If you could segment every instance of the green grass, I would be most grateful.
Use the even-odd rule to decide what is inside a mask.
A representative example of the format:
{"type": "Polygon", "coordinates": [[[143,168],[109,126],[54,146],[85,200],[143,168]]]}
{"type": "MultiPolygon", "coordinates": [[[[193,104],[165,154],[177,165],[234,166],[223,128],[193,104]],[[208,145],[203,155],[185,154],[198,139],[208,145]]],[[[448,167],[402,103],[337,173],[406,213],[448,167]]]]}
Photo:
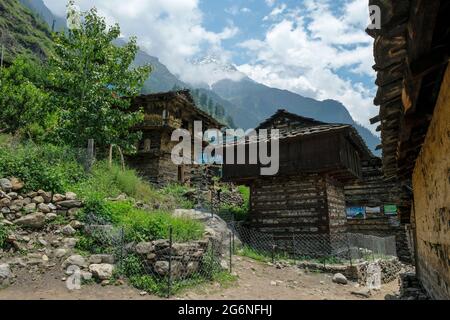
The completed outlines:
{"type": "Polygon", "coordinates": [[[0,250],[2,247],[3,249],[6,244],[6,240],[8,236],[9,232],[7,228],[5,226],[1,225],[0,226],[0,250]]]}
{"type": "Polygon", "coordinates": [[[271,254],[272,253],[259,251],[246,245],[244,245],[237,253],[242,256],[247,257],[254,260],[262,262],[268,262],[272,261],[272,258],[271,254]]]}
{"type": "MultiPolygon", "coordinates": [[[[249,212],[250,204],[250,188],[245,186],[239,186],[238,191],[242,197],[244,201],[242,206],[238,206],[234,204],[225,203],[221,205],[220,212],[224,214],[231,213],[236,221],[242,221],[246,220],[247,217],[249,212]]],[[[226,193],[232,192],[231,191],[225,188],[223,192],[226,193]]]]}
{"type": "Polygon", "coordinates": [[[142,201],[151,207],[163,210],[170,211],[177,208],[192,208],[193,204],[182,196],[189,188],[178,185],[170,185],[162,189],[157,189],[147,182],[140,178],[134,170],[126,168],[124,171],[119,165],[115,163],[110,167],[106,161],[99,161],[93,167],[89,175],[71,188],[71,191],[75,192],[82,199],[88,201],[109,198],[114,198],[121,194],[125,194],[135,200],[142,201]]]}
{"type": "Polygon", "coordinates": [[[0,3],[0,12],[3,12],[0,16],[0,29],[3,30],[3,34],[8,35],[8,45],[5,46],[5,62],[11,62],[18,54],[23,54],[32,59],[46,59],[53,51],[53,43],[49,29],[45,22],[35,16],[32,12],[17,1],[13,0],[2,0],[0,3]]]}
{"type": "Polygon", "coordinates": [[[111,220],[115,225],[124,227],[127,240],[134,241],[148,241],[160,239],[169,239],[169,229],[172,228],[174,241],[179,242],[184,242],[194,240],[198,240],[202,238],[204,233],[204,225],[191,219],[175,217],[168,213],[163,211],[159,211],[149,212],[134,208],[130,202],[109,202],[105,205],[111,216],[111,220]]]}
{"type": "MultiPolygon", "coordinates": [[[[145,273],[142,261],[138,256],[132,255],[128,255],[124,260],[121,266],[115,270],[115,276],[117,277],[126,276],[129,282],[135,288],[160,296],[168,296],[168,277],[156,277],[145,273]]],[[[207,254],[203,257],[202,267],[203,271],[184,279],[172,279],[170,290],[171,296],[196,286],[213,282],[219,284],[223,287],[231,285],[237,278],[226,271],[222,270],[216,260],[211,258],[211,255],[207,254]]]]}

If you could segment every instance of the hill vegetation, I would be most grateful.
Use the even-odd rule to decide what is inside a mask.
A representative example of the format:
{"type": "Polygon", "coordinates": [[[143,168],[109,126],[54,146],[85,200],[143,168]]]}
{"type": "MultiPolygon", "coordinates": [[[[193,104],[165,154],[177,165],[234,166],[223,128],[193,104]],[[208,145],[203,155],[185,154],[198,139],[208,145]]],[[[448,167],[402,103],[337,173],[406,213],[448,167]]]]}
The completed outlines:
{"type": "Polygon", "coordinates": [[[2,0],[0,3],[0,38],[1,42],[4,46],[4,62],[8,64],[12,63],[15,57],[19,55],[23,55],[29,58],[44,60],[48,58],[53,49],[53,45],[51,37],[51,33],[45,21],[39,18],[29,9],[25,7],[15,0],[2,0]]]}

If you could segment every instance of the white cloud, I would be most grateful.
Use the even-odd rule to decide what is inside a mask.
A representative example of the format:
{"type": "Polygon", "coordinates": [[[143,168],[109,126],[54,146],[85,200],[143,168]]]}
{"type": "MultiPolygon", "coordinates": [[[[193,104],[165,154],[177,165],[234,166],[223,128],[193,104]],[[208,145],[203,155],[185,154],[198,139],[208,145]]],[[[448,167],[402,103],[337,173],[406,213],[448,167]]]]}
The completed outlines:
{"type": "Polygon", "coordinates": [[[346,106],[355,120],[369,127],[368,119],[372,116],[376,115],[377,111],[373,104],[373,90],[354,80],[361,76],[367,78],[374,78],[374,70],[370,67],[374,64],[371,38],[364,33],[368,14],[367,0],[350,0],[343,9],[342,13],[338,14],[329,9],[327,0],[309,0],[301,10],[284,10],[268,29],[264,39],[251,39],[240,44],[252,58],[250,62],[237,66],[239,70],[255,80],[270,86],[293,91],[306,96],[321,100],[330,99],[338,100],[346,106]],[[345,69],[345,73],[339,72],[345,69]]]}
{"type": "MultiPolygon", "coordinates": [[[[221,41],[234,37],[239,29],[231,23],[220,32],[212,32],[205,29],[202,24],[203,16],[199,6],[199,0],[105,0],[79,0],[75,3],[80,6],[83,11],[95,6],[108,23],[119,22],[123,36],[137,36],[139,45],[150,54],[158,57],[173,72],[181,75],[191,70],[186,61],[205,51],[217,51],[226,55],[221,46],[221,41]]],[[[44,0],[46,5],[54,12],[59,15],[65,16],[65,1],[57,0],[44,0]]]]}
{"type": "Polygon", "coordinates": [[[234,16],[235,16],[241,13],[250,13],[251,11],[252,10],[246,7],[240,7],[237,5],[235,5],[225,9],[225,12],[234,16]]]}
{"type": "Polygon", "coordinates": [[[274,5],[276,1],[277,0],[265,0],[265,3],[270,7],[274,6],[274,5]]]}
{"type": "Polygon", "coordinates": [[[280,5],[274,8],[269,14],[269,15],[264,17],[263,20],[264,21],[266,21],[270,19],[273,19],[279,16],[284,13],[287,8],[287,5],[283,3],[283,4],[280,5]]]}

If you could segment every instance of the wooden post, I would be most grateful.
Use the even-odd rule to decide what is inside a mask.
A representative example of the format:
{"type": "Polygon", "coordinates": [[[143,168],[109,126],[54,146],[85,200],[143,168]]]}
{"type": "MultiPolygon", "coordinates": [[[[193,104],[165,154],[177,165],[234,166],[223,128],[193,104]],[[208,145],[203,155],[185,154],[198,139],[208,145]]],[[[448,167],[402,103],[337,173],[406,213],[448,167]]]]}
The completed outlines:
{"type": "Polygon", "coordinates": [[[172,256],[173,238],[173,230],[172,226],[170,226],[169,231],[169,264],[168,283],[168,287],[167,298],[170,298],[171,294],[172,278],[172,256]]]}
{"type": "Polygon", "coordinates": [[[109,150],[109,167],[111,170],[112,166],[112,162],[113,150],[113,146],[111,143],[109,150]]]}
{"type": "Polygon", "coordinates": [[[121,147],[117,146],[121,159],[121,163],[122,171],[125,171],[125,162],[123,153],[121,147]]]}
{"type": "Polygon", "coordinates": [[[86,171],[90,171],[92,166],[94,162],[94,139],[88,139],[87,153],[86,170],[86,171]]]}

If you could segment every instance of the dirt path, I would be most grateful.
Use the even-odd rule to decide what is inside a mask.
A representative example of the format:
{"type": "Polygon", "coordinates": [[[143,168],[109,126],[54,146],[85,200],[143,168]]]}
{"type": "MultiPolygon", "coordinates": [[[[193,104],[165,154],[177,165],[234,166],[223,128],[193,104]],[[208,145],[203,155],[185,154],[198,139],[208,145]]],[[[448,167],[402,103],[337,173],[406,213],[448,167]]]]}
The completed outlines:
{"type": "MultiPolygon", "coordinates": [[[[236,257],[235,262],[235,270],[239,278],[237,281],[223,287],[219,284],[210,284],[201,286],[180,294],[171,299],[202,300],[218,299],[231,300],[257,300],[261,299],[274,300],[278,299],[295,300],[337,300],[362,299],[351,294],[352,291],[358,290],[355,283],[351,283],[345,286],[332,283],[332,275],[327,274],[307,272],[294,267],[280,269],[246,258],[236,257]]],[[[84,285],[80,291],[69,291],[62,280],[63,275],[61,271],[54,269],[42,274],[31,274],[25,271],[18,273],[16,282],[8,288],[0,290],[0,300],[8,299],[19,300],[152,300],[161,298],[149,295],[141,296],[139,291],[127,285],[103,287],[99,285],[84,285]]],[[[383,300],[386,294],[392,294],[398,291],[398,283],[395,281],[387,285],[383,286],[382,290],[370,298],[383,300]]]]}

